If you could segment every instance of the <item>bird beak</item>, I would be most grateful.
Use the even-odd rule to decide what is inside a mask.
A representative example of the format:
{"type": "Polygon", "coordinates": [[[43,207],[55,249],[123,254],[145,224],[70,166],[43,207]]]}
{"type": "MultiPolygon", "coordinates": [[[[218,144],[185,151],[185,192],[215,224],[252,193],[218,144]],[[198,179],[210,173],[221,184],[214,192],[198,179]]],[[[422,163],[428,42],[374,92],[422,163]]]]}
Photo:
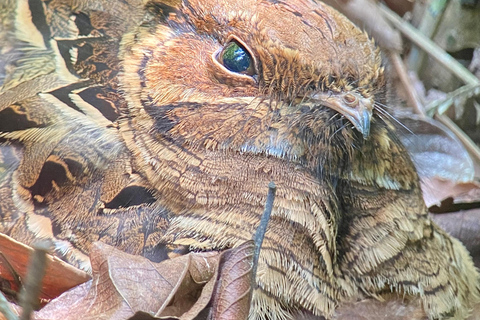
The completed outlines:
{"type": "Polygon", "coordinates": [[[364,140],[369,137],[371,120],[373,108],[373,99],[364,97],[358,93],[352,92],[348,92],[346,93],[316,93],[311,96],[312,99],[319,100],[323,106],[324,105],[336,111],[345,116],[363,136],[364,140]]]}

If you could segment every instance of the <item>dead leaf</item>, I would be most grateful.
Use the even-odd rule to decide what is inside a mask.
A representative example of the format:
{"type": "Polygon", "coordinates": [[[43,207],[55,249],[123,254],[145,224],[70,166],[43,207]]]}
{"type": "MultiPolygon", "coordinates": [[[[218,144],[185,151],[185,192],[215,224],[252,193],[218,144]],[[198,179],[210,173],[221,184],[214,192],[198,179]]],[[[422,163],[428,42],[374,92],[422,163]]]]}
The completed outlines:
{"type": "Polygon", "coordinates": [[[475,169],[474,164],[468,152],[453,134],[445,127],[433,119],[424,118],[411,114],[395,114],[396,119],[406,127],[398,126],[399,137],[409,152],[416,167],[422,182],[422,189],[427,206],[439,205],[444,200],[448,198],[455,198],[473,190],[479,189],[479,185],[473,182],[475,173],[475,169]]]}
{"type": "Polygon", "coordinates": [[[78,319],[80,314],[82,320],[95,319],[110,319],[115,320],[128,319],[140,311],[153,316],[172,317],[178,317],[182,319],[193,319],[209,302],[213,291],[220,254],[216,252],[198,253],[193,253],[164,261],[160,263],[153,263],[144,257],[131,255],[99,242],[93,245],[90,256],[92,265],[93,280],[71,290],[51,302],[35,315],[35,320],[61,320],[78,319]]]}
{"type": "Polygon", "coordinates": [[[210,301],[214,290],[218,272],[218,264],[220,257],[219,252],[206,252],[204,253],[192,253],[171,260],[175,260],[184,257],[189,257],[189,277],[184,278],[175,294],[171,303],[163,310],[156,313],[157,317],[177,317],[184,320],[194,319],[207,305],[210,301]]]}
{"type": "Polygon", "coordinates": [[[404,129],[400,131],[400,139],[410,153],[417,168],[422,178],[429,178],[433,177],[460,182],[471,182],[474,177],[474,169],[473,162],[467,151],[453,133],[440,123],[430,118],[422,118],[416,115],[410,114],[405,114],[396,117],[400,122],[408,128],[408,131],[404,129]]]}
{"type": "Polygon", "coordinates": [[[436,214],[432,214],[433,220],[443,229],[453,236],[461,241],[469,251],[472,256],[476,266],[480,268],[480,209],[472,209],[463,211],[448,213],[436,214]]]}
{"type": "Polygon", "coordinates": [[[80,314],[83,320],[94,319],[182,319],[186,320],[193,319],[205,309],[215,292],[211,310],[211,319],[247,319],[249,313],[252,278],[252,262],[254,247],[253,242],[250,241],[236,248],[221,252],[191,253],[158,263],[154,263],[143,257],[130,255],[102,243],[97,243],[92,247],[91,257],[93,276],[92,280],[69,291],[51,302],[35,315],[35,320],[62,320],[77,319],[80,314]]]}
{"type": "Polygon", "coordinates": [[[428,179],[422,179],[422,188],[424,200],[431,212],[439,213],[446,212],[457,211],[463,209],[467,208],[461,204],[476,203],[480,202],[480,185],[478,182],[464,183],[460,183],[449,180],[444,180],[437,178],[432,178],[428,179]]]}
{"type": "Polygon", "coordinates": [[[252,290],[253,277],[252,272],[253,265],[254,245],[254,241],[249,241],[236,248],[225,251],[222,256],[219,279],[213,299],[210,319],[215,320],[242,320],[247,319],[249,314],[252,290]]]}
{"type": "MultiPolygon", "coordinates": [[[[58,296],[69,289],[89,280],[90,276],[86,273],[74,267],[51,255],[47,256],[47,268],[45,276],[42,283],[42,288],[40,298],[48,300],[58,296]]],[[[0,233],[0,250],[1,254],[0,265],[0,273],[3,280],[10,283],[10,289],[18,292],[19,288],[16,274],[22,279],[26,275],[29,257],[33,251],[32,248],[17,241],[5,235],[0,233]]]]}

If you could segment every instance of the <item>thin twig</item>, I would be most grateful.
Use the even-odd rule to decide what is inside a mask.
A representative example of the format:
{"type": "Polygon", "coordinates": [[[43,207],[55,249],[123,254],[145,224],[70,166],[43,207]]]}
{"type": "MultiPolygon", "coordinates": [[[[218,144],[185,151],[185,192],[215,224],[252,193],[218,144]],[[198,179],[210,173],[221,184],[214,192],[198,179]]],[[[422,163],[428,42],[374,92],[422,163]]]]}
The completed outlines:
{"type": "Polygon", "coordinates": [[[384,5],[380,4],[380,9],[386,18],[400,31],[408,38],[420,48],[428,53],[433,58],[467,84],[480,84],[480,80],[476,77],[466,68],[427,37],[420,32],[409,23],[405,21],[395,13],[389,9],[384,5]]]}
{"type": "Polygon", "coordinates": [[[1,314],[8,320],[18,320],[18,318],[17,316],[12,309],[9,302],[8,301],[5,297],[1,291],[0,293],[0,314],[1,314]]]}
{"type": "Polygon", "coordinates": [[[428,115],[432,116],[435,114],[441,115],[448,110],[449,107],[454,103],[456,99],[462,99],[466,100],[470,98],[475,96],[480,95],[480,84],[468,84],[459,88],[452,92],[448,93],[446,97],[442,99],[436,100],[428,104],[425,108],[428,115]]]}
{"type": "MultiPolygon", "coordinates": [[[[480,80],[466,68],[437,45],[430,39],[424,35],[407,22],[403,21],[399,16],[384,5],[380,4],[380,9],[386,18],[400,31],[420,48],[427,52],[434,59],[458,77],[468,85],[453,92],[454,95],[472,87],[474,91],[479,84],[480,86],[480,80]]],[[[445,125],[460,139],[471,155],[475,157],[477,161],[480,161],[480,148],[457,126],[447,117],[443,115],[437,115],[436,118],[445,125]]]]}
{"type": "Polygon", "coordinates": [[[408,104],[414,109],[416,114],[426,117],[422,102],[421,101],[417,94],[417,92],[413,86],[406,70],[405,65],[402,60],[398,53],[392,52],[390,56],[393,65],[400,79],[400,80],[406,91],[408,104]]]}
{"type": "MultiPolygon", "coordinates": [[[[255,282],[258,262],[259,258],[260,250],[263,242],[270,217],[273,207],[274,197],[275,199],[276,188],[275,184],[273,181],[269,183],[268,193],[264,211],[259,225],[254,236],[254,240],[255,246],[253,260],[252,281],[255,282]]],[[[253,283],[252,288],[257,287],[253,283]]]]}
{"type": "Polygon", "coordinates": [[[34,250],[30,259],[24,287],[20,295],[20,305],[22,308],[21,320],[29,320],[33,312],[39,305],[39,297],[41,289],[41,284],[46,271],[47,261],[47,254],[51,248],[51,241],[41,241],[33,246],[34,250]]]}
{"type": "MultiPolygon", "coordinates": [[[[442,18],[446,8],[449,1],[447,0],[432,0],[427,3],[422,17],[419,25],[418,30],[428,38],[433,38],[435,32],[442,18]]],[[[424,51],[420,50],[414,46],[411,50],[409,55],[408,60],[409,69],[415,71],[418,75],[423,67],[426,54],[424,51]]]]}

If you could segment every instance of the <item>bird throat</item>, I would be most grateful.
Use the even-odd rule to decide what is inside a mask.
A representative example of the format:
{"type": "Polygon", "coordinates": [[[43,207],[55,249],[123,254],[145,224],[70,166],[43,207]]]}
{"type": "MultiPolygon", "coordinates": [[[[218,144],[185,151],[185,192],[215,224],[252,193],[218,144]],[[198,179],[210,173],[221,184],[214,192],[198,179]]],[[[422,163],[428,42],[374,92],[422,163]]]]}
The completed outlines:
{"type": "MultiPolygon", "coordinates": [[[[288,166],[308,172],[318,180],[335,182],[339,179],[346,179],[389,189],[409,189],[412,180],[417,181],[415,170],[405,150],[398,141],[391,126],[380,119],[372,118],[375,124],[367,140],[346,120],[338,116],[335,111],[324,107],[307,110],[288,108],[280,108],[272,110],[271,106],[253,103],[250,97],[248,102],[239,99],[217,104],[180,103],[168,106],[144,106],[145,113],[131,114],[123,131],[131,149],[137,156],[138,167],[147,169],[146,175],[159,191],[170,180],[176,180],[189,170],[193,176],[203,172],[201,179],[205,181],[216,179],[216,169],[227,170],[232,163],[226,164],[224,159],[236,157],[249,159],[269,157],[288,163],[288,166]],[[144,135],[130,136],[133,131],[144,132],[144,135]],[[210,168],[203,167],[208,161],[210,168]]],[[[258,172],[241,168],[241,160],[235,173],[242,174],[246,178],[254,180],[258,178],[258,172]]],[[[222,179],[231,174],[224,174],[222,179]]]]}

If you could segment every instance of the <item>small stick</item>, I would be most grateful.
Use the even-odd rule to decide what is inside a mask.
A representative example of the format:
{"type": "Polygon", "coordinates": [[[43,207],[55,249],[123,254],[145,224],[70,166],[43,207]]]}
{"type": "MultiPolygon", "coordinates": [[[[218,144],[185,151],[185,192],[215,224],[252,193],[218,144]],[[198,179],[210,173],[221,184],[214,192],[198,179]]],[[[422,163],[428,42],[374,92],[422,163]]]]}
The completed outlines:
{"type": "Polygon", "coordinates": [[[474,76],[469,70],[447,53],[430,39],[412,26],[411,24],[403,20],[395,13],[389,9],[384,5],[379,5],[380,9],[385,17],[401,32],[420,48],[428,53],[433,58],[450,71],[466,83],[475,85],[480,83],[480,79],[474,76]]]}
{"type": "Polygon", "coordinates": [[[0,314],[1,314],[8,320],[18,320],[18,318],[17,316],[12,309],[8,301],[5,297],[1,291],[0,294],[0,314]]]}
{"type": "Polygon", "coordinates": [[[425,116],[425,112],[422,106],[422,102],[418,96],[417,93],[410,80],[404,64],[399,54],[394,52],[392,52],[390,56],[391,61],[398,75],[400,80],[404,87],[407,93],[407,97],[408,103],[414,109],[415,113],[424,117],[425,116]]]}
{"type": "MultiPolygon", "coordinates": [[[[438,26],[440,23],[444,13],[449,1],[443,0],[431,0],[427,4],[420,22],[418,29],[424,35],[431,39],[436,31],[438,26]]],[[[419,72],[424,66],[423,60],[424,61],[427,54],[423,51],[422,51],[415,47],[412,47],[408,60],[410,69],[414,71],[418,74],[421,72],[419,72]]]]}
{"type": "Polygon", "coordinates": [[[46,271],[47,258],[47,254],[52,246],[50,241],[41,241],[33,246],[34,250],[30,259],[24,287],[21,292],[20,297],[20,305],[22,308],[22,312],[20,320],[29,320],[33,311],[39,306],[39,297],[41,289],[41,283],[46,271]]]}
{"type": "MultiPolygon", "coordinates": [[[[446,99],[439,103],[453,102],[454,97],[467,94],[471,96],[478,94],[478,89],[480,85],[480,79],[476,78],[471,72],[445,52],[428,38],[421,33],[408,23],[404,21],[397,15],[383,5],[381,5],[381,9],[385,16],[403,33],[421,48],[425,50],[435,59],[467,84],[451,93],[446,99]]],[[[425,110],[430,113],[433,108],[439,105],[438,101],[431,103],[427,108],[423,108],[414,88],[410,83],[404,71],[403,63],[398,55],[392,55],[392,60],[403,84],[407,91],[409,104],[413,106],[416,113],[425,116],[425,110]]],[[[439,114],[434,117],[450,129],[460,140],[473,157],[478,161],[480,160],[480,148],[457,126],[447,117],[441,114],[439,114]]]]}
{"type": "Polygon", "coordinates": [[[273,207],[274,197],[275,199],[276,187],[273,181],[269,183],[269,188],[264,212],[259,225],[254,236],[254,240],[255,246],[253,259],[252,280],[253,283],[251,288],[255,288],[256,286],[255,282],[258,262],[261,248],[265,235],[266,231],[273,207]]]}
{"type": "Polygon", "coordinates": [[[451,105],[454,104],[455,99],[464,99],[466,100],[472,97],[480,95],[480,83],[475,85],[471,84],[467,84],[459,88],[454,91],[448,93],[446,97],[443,99],[436,100],[428,104],[425,108],[426,112],[431,116],[436,113],[436,114],[441,115],[450,108],[451,105]]]}

